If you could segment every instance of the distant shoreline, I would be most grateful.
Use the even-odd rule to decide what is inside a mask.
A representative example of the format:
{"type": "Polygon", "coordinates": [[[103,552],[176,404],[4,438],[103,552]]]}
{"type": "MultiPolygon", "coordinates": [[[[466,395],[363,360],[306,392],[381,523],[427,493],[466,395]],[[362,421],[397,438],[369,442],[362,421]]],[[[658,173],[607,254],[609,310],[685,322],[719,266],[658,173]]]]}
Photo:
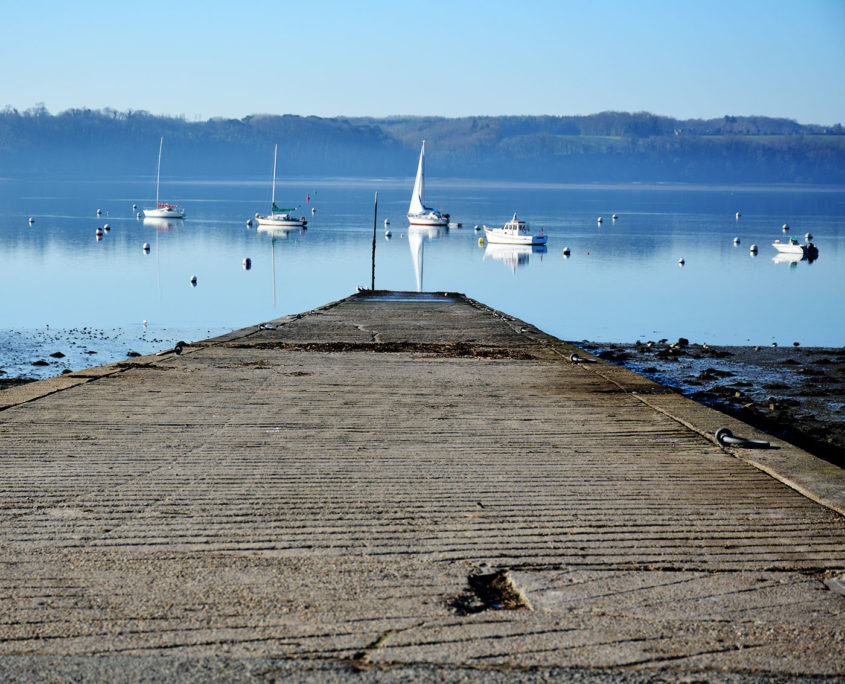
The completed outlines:
{"type": "Polygon", "coordinates": [[[605,112],[578,116],[348,117],[254,115],[236,119],[213,118],[202,122],[159,116],[140,111],[75,109],[52,115],[43,107],[20,112],[11,108],[0,113],[0,175],[59,173],[79,178],[94,175],[117,176],[155,170],[155,152],[164,133],[168,179],[207,176],[256,177],[267,170],[273,145],[279,145],[282,175],[293,170],[301,177],[325,176],[326,171],[345,177],[404,177],[413,166],[421,140],[426,139],[430,179],[464,177],[572,182],[717,183],[736,184],[755,183],[845,184],[845,128],[841,125],[800,124],[788,119],[759,116],[730,116],[706,120],[684,120],[642,112],[605,112]]]}
{"type": "MultiPolygon", "coordinates": [[[[523,180],[490,179],[467,176],[440,176],[425,180],[426,184],[432,188],[456,186],[470,188],[490,189],[501,188],[589,191],[661,191],[696,192],[812,193],[829,194],[845,193],[845,182],[837,184],[779,182],[733,182],[729,183],[670,181],[561,182],[546,180],[527,181],[523,180]]],[[[369,188],[410,188],[414,179],[407,176],[356,175],[352,176],[322,175],[279,177],[281,181],[293,186],[318,187],[348,186],[358,184],[369,188]]],[[[28,182],[36,178],[61,183],[109,183],[120,182],[149,184],[149,176],[136,174],[87,176],[76,174],[29,174],[0,176],[0,183],[28,182]]],[[[266,187],[267,181],[265,177],[257,175],[243,176],[178,176],[168,179],[168,185],[249,186],[266,187]]]]}

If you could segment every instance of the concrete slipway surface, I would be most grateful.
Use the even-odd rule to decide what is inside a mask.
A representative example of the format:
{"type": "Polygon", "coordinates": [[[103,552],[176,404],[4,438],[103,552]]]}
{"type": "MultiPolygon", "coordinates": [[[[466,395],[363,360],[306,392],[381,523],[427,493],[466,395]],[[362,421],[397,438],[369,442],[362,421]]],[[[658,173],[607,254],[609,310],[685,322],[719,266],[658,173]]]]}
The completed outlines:
{"type": "Polygon", "coordinates": [[[769,450],[722,449],[711,436],[721,425],[744,437],[760,437],[750,428],[461,295],[376,292],[357,296],[167,353],[142,357],[0,392],[0,679],[20,681],[118,680],[247,681],[830,681],[845,677],[845,476],[842,471],[776,439],[769,450]],[[588,362],[569,361],[574,351],[588,362]]]}

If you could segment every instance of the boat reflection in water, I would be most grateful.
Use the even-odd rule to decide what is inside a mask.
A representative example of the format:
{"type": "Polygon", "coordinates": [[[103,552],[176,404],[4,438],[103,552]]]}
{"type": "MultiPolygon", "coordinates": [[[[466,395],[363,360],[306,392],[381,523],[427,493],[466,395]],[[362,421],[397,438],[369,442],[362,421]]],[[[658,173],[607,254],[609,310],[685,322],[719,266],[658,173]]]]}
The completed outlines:
{"type": "Polygon", "coordinates": [[[810,264],[816,260],[817,256],[806,255],[794,253],[787,253],[779,252],[772,259],[773,263],[778,264],[784,263],[789,264],[792,268],[796,267],[798,263],[803,262],[810,264]]]}
{"type": "Polygon", "coordinates": [[[270,236],[271,248],[271,271],[272,285],[273,305],[275,309],[277,303],[276,290],[275,265],[276,261],[275,254],[275,244],[277,240],[283,240],[287,239],[293,234],[304,235],[308,230],[303,227],[298,228],[291,226],[275,226],[274,225],[259,225],[256,232],[265,234],[270,236]]]}
{"type": "Polygon", "coordinates": [[[275,238],[279,238],[284,239],[293,234],[304,235],[307,231],[307,229],[302,227],[288,226],[278,226],[263,224],[257,227],[256,231],[259,233],[269,234],[275,238]]]}
{"type": "Polygon", "coordinates": [[[412,259],[418,292],[423,292],[423,269],[424,243],[426,240],[431,241],[435,240],[439,237],[441,230],[434,226],[425,226],[411,225],[408,229],[408,241],[412,259]]]}
{"type": "Polygon", "coordinates": [[[548,250],[547,245],[511,245],[505,244],[487,243],[483,256],[484,259],[492,259],[501,261],[508,265],[514,273],[518,267],[528,265],[530,254],[539,254],[541,258],[548,250]]]}
{"type": "Polygon", "coordinates": [[[152,217],[145,217],[143,220],[143,225],[155,228],[157,232],[165,232],[173,230],[179,225],[183,225],[181,221],[178,223],[172,219],[168,218],[152,217]]]}

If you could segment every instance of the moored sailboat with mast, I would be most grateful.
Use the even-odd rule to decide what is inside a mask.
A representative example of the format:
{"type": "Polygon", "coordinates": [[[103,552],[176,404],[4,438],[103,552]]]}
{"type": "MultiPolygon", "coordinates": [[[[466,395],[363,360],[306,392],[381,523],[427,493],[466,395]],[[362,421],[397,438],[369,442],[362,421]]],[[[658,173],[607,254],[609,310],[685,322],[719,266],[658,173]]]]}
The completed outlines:
{"type": "Polygon", "coordinates": [[[160,146],[157,165],[156,188],[156,204],[154,208],[144,209],[143,212],[145,218],[153,218],[157,219],[168,218],[176,218],[181,219],[185,217],[185,210],[180,205],[169,203],[163,203],[159,201],[159,191],[161,163],[163,144],[163,136],[160,140],[160,146]]]}
{"type": "Polygon", "coordinates": [[[297,208],[281,208],[277,206],[275,202],[276,180],[278,144],[274,146],[274,156],[273,179],[271,206],[271,211],[268,215],[264,216],[256,214],[256,219],[260,227],[271,228],[286,228],[305,227],[308,221],[303,217],[296,217],[291,214],[297,208]]]}
{"type": "Polygon", "coordinates": [[[441,213],[438,209],[427,207],[424,202],[424,168],[425,140],[423,140],[418,165],[417,173],[407,216],[410,224],[418,226],[448,226],[449,222],[449,214],[445,213],[441,213]]]}

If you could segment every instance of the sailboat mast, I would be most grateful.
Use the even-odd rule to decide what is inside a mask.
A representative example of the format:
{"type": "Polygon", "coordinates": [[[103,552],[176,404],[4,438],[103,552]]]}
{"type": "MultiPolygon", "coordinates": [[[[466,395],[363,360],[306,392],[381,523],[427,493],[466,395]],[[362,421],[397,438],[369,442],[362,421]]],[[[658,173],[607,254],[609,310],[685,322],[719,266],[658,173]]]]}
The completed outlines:
{"type": "Polygon", "coordinates": [[[156,207],[158,207],[159,201],[159,190],[160,172],[161,160],[163,144],[163,137],[161,137],[160,142],[160,148],[158,158],[157,170],[156,187],[156,207]]]}
{"type": "Polygon", "coordinates": [[[276,179],[277,157],[277,153],[278,145],[276,144],[274,148],[274,160],[273,181],[272,196],[272,200],[271,215],[275,208],[275,199],[276,179]]]}

